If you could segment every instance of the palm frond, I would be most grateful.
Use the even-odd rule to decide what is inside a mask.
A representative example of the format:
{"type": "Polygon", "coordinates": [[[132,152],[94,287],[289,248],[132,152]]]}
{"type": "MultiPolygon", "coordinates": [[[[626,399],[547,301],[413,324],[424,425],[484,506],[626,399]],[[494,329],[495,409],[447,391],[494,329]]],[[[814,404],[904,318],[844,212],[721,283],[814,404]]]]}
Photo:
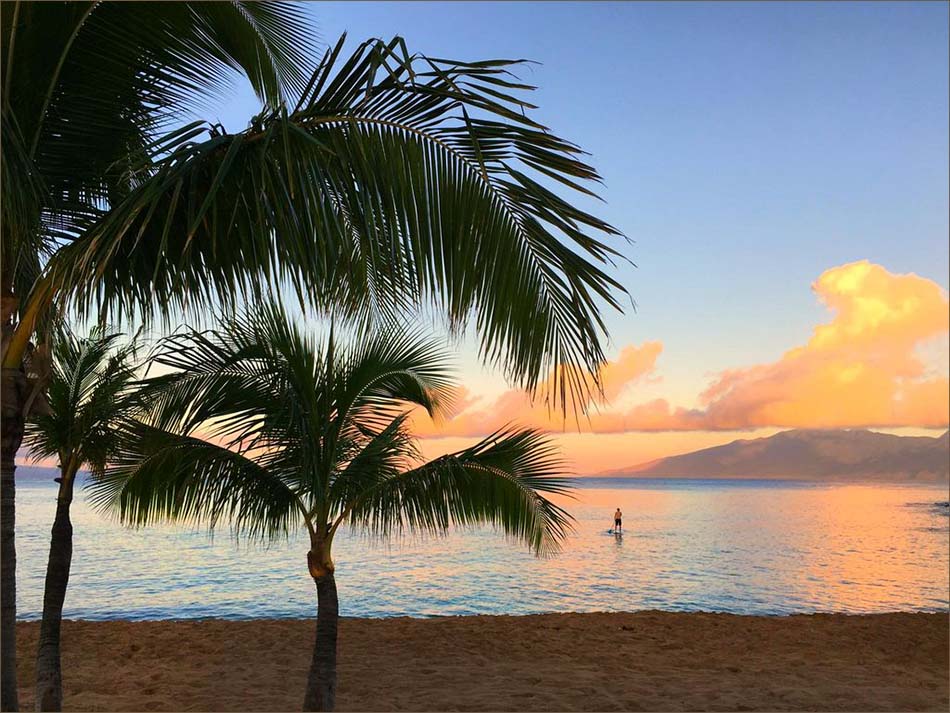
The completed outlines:
{"type": "Polygon", "coordinates": [[[399,332],[378,333],[363,338],[357,348],[339,353],[338,362],[330,376],[333,389],[333,419],[339,423],[368,432],[374,432],[385,426],[408,407],[421,406],[433,417],[439,417],[451,409],[454,381],[451,377],[451,366],[444,349],[434,340],[423,335],[419,329],[405,328],[399,332]]]}
{"type": "Polygon", "coordinates": [[[236,440],[250,437],[262,417],[271,411],[290,407],[286,376],[281,365],[263,345],[239,341],[241,335],[226,332],[186,330],[164,339],[153,355],[153,364],[175,368],[171,373],[149,379],[142,386],[149,395],[150,422],[154,425],[187,434],[210,422],[215,423],[214,430],[221,435],[232,434],[236,440]]]}
{"type": "Polygon", "coordinates": [[[415,469],[384,477],[368,487],[348,507],[347,519],[352,525],[382,535],[402,529],[443,533],[451,524],[465,526],[486,523],[499,527],[507,534],[526,543],[540,556],[557,552],[571,527],[572,518],[564,509],[548,500],[544,495],[568,495],[571,487],[563,462],[551,442],[538,431],[507,429],[495,433],[469,449],[441,457],[415,469]]]}
{"type": "Polygon", "coordinates": [[[619,309],[618,295],[625,289],[602,267],[618,254],[599,238],[619,235],[611,225],[577,208],[542,185],[542,180],[558,179],[568,191],[590,192],[583,183],[599,180],[576,146],[557,137],[526,115],[531,106],[512,93],[531,88],[506,80],[515,62],[462,63],[404,55],[399,41],[363,43],[347,60],[341,60],[342,40],[326,55],[293,110],[264,111],[245,132],[228,136],[212,126],[202,141],[195,128],[162,144],[161,153],[146,163],[128,197],[54,261],[54,278],[84,306],[107,305],[123,313],[149,304],[155,314],[222,302],[229,308],[240,293],[260,299],[277,285],[291,284],[302,302],[360,320],[424,304],[437,305],[459,327],[472,320],[480,336],[483,356],[504,366],[512,379],[530,389],[552,368],[564,369],[565,379],[555,384],[555,401],[575,396],[587,403],[588,373],[603,362],[601,304],[619,309]]]}
{"type": "Polygon", "coordinates": [[[93,481],[93,499],[98,507],[115,510],[125,522],[142,525],[163,520],[194,520],[213,528],[227,519],[236,531],[267,539],[302,521],[328,543],[342,521],[382,534],[401,528],[441,531],[453,524],[491,523],[530,545],[539,555],[555,552],[570,526],[570,516],[544,496],[569,493],[564,466],[554,446],[538,431],[507,429],[468,449],[414,468],[420,457],[407,423],[406,405],[421,405],[435,412],[451,388],[444,356],[435,343],[410,332],[362,338],[356,347],[341,345],[333,333],[323,342],[303,332],[279,306],[264,303],[257,311],[224,321],[208,333],[191,330],[164,339],[154,357],[174,372],[145,380],[141,387],[146,403],[135,418],[124,419],[116,430],[119,445],[112,453],[110,466],[93,481]]]}
{"type": "Polygon", "coordinates": [[[447,359],[436,343],[413,332],[365,337],[356,348],[341,348],[332,337],[322,345],[301,331],[279,305],[266,303],[233,319],[222,320],[215,329],[207,331],[185,330],[163,340],[153,355],[153,363],[172,369],[170,373],[148,379],[142,387],[149,400],[148,424],[187,436],[198,430],[227,444],[260,451],[269,465],[296,463],[301,473],[300,489],[323,493],[338,465],[407,408],[418,405],[434,413],[449,403],[451,394],[447,359]]]}
{"type": "Polygon", "coordinates": [[[2,3],[0,29],[3,39],[3,140],[4,272],[15,263],[6,259],[8,228],[28,223],[33,234],[57,244],[75,239],[107,209],[127,195],[134,181],[131,168],[146,159],[156,132],[166,131],[186,111],[200,108],[244,75],[265,104],[274,107],[302,91],[314,65],[310,58],[316,38],[299,3],[230,1],[224,2],[152,3],[112,3],[90,2],[54,3],[10,2],[2,3]],[[31,200],[31,182],[42,182],[42,200],[31,200]],[[12,161],[14,145],[22,147],[23,161],[12,161]]]}
{"type": "Polygon", "coordinates": [[[273,471],[262,468],[252,459],[240,453],[202,439],[161,430],[137,421],[127,421],[118,428],[119,447],[104,472],[89,482],[90,501],[96,508],[115,512],[125,524],[141,526],[168,521],[190,521],[214,530],[223,519],[238,533],[261,538],[271,538],[287,533],[291,525],[299,525],[302,511],[297,496],[273,471]]]}
{"type": "Polygon", "coordinates": [[[350,444],[355,455],[348,457],[345,446],[339,447],[339,469],[331,480],[327,496],[329,517],[337,521],[346,511],[347,505],[357,500],[361,494],[385,481],[397,477],[418,461],[420,456],[415,440],[406,425],[408,414],[404,413],[393,419],[382,429],[350,444]]]}
{"type": "Polygon", "coordinates": [[[69,458],[96,471],[102,468],[115,448],[115,423],[140,408],[140,393],[136,387],[136,364],[137,341],[134,336],[122,345],[125,335],[96,326],[87,337],[80,338],[62,328],[54,337],[50,373],[47,385],[47,408],[32,415],[26,426],[25,442],[34,458],[69,458]]]}

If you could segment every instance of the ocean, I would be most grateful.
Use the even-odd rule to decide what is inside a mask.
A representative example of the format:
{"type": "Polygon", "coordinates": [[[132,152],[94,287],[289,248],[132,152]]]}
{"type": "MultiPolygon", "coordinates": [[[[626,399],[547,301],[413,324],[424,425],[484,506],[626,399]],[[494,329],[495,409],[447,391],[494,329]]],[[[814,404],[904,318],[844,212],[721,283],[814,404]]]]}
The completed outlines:
{"type": "MultiPolygon", "coordinates": [[[[381,542],[358,532],[342,531],[333,545],[342,616],[377,617],[651,610],[704,611],[778,615],[821,612],[947,611],[950,606],[950,522],[947,485],[820,484],[769,480],[656,480],[579,478],[575,500],[563,502],[576,518],[576,528],[557,557],[537,560],[527,549],[490,528],[454,530],[443,536],[399,536],[381,542]],[[624,511],[624,536],[608,534],[616,507],[624,511]]],[[[307,573],[305,536],[267,546],[234,539],[225,527],[212,537],[187,525],[128,529],[90,507],[80,487],[72,509],[74,554],[64,617],[91,620],[299,618],[315,616],[315,589],[307,573]]],[[[52,469],[20,468],[17,479],[18,618],[39,619],[56,490],[52,469]]]]}

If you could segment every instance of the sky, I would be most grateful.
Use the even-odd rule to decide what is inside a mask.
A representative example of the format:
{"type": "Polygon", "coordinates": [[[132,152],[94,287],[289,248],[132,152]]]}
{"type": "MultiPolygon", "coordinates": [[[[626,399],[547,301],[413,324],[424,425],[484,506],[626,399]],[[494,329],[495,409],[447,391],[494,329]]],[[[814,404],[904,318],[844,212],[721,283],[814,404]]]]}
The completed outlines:
{"type": "MultiPolygon", "coordinates": [[[[610,335],[605,381],[609,401],[581,423],[555,421],[478,360],[472,340],[462,341],[458,353],[463,409],[439,425],[416,419],[429,456],[459,447],[511,420],[552,429],[577,472],[588,474],[792,427],[868,427],[895,432],[935,434],[946,428],[950,407],[947,286],[949,267],[948,3],[870,3],[348,2],[307,5],[323,41],[330,44],[346,31],[350,49],[365,38],[403,36],[410,51],[462,60],[521,58],[535,60],[520,76],[537,87],[535,118],[584,148],[603,178],[602,203],[579,202],[620,229],[632,241],[615,243],[636,266],[620,264],[614,273],[636,301],[636,310],[606,314],[610,335]]],[[[209,115],[235,132],[259,109],[246,86],[209,115]]]]}

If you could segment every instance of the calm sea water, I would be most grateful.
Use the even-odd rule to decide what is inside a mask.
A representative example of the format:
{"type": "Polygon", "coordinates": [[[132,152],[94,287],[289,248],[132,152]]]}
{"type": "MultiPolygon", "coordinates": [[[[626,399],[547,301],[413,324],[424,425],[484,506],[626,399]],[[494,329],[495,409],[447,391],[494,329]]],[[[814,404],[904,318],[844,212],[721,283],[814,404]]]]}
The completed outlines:
{"type": "MultiPolygon", "coordinates": [[[[557,558],[542,561],[490,529],[454,531],[444,537],[405,537],[382,543],[353,532],[341,533],[334,547],[342,615],[375,617],[584,611],[697,610],[763,614],[948,610],[950,569],[950,523],[947,486],[822,485],[769,481],[589,479],[580,481],[576,500],[567,505],[577,520],[576,531],[557,558]],[[621,539],[607,533],[616,506],[625,512],[625,534],[621,539]]],[[[311,617],[315,611],[315,591],[306,569],[307,544],[302,537],[268,547],[237,542],[224,529],[214,537],[182,526],[127,530],[90,508],[80,491],[73,507],[74,559],[64,614],[67,618],[112,619],[311,617]]],[[[18,615],[25,619],[39,618],[55,495],[54,472],[21,468],[17,491],[18,615]]]]}

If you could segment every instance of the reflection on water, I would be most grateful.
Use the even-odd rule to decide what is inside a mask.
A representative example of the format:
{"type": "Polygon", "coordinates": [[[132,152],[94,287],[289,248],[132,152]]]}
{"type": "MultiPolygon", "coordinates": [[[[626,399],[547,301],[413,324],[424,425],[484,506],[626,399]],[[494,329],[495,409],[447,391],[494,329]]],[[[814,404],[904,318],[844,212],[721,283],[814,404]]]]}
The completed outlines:
{"type": "MultiPolygon", "coordinates": [[[[342,533],[334,547],[342,614],[350,616],[438,615],[658,609],[778,614],[823,611],[947,610],[950,548],[946,486],[819,485],[758,481],[643,481],[611,479],[582,481],[576,500],[565,503],[577,519],[576,531],[559,557],[542,561],[490,529],[456,531],[445,537],[409,538],[378,543],[356,533],[342,533]],[[607,533],[618,505],[625,512],[623,537],[607,533]]],[[[73,567],[64,614],[67,618],[109,619],[301,617],[314,615],[315,592],[306,569],[306,543],[302,537],[268,548],[236,542],[223,530],[214,540],[182,526],[126,530],[88,508],[81,493],[73,507],[75,538],[73,567]]],[[[18,616],[38,619],[55,497],[51,471],[17,480],[18,616]]]]}

